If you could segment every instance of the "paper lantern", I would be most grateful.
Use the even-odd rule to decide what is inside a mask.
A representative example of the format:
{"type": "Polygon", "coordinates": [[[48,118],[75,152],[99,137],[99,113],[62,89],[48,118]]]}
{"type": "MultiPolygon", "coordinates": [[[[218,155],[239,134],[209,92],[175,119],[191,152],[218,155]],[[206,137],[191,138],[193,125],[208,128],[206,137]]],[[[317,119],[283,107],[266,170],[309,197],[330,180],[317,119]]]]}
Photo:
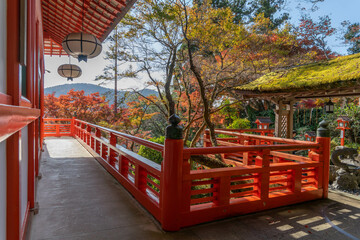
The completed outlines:
{"type": "Polygon", "coordinates": [[[67,78],[68,82],[69,80],[73,81],[73,78],[77,78],[81,76],[82,72],[81,68],[76,65],[72,64],[64,64],[60,66],[59,66],[58,70],[58,74],[63,77],[67,78]]]}
{"type": "Polygon", "coordinates": [[[80,61],[85,61],[86,63],[88,58],[89,59],[93,58],[97,56],[101,53],[102,49],[102,45],[101,43],[94,35],[87,33],[81,32],[77,32],[79,33],[71,33],[67,35],[64,39],[62,43],[62,46],[65,52],[70,55],[76,58],[80,61]]]}

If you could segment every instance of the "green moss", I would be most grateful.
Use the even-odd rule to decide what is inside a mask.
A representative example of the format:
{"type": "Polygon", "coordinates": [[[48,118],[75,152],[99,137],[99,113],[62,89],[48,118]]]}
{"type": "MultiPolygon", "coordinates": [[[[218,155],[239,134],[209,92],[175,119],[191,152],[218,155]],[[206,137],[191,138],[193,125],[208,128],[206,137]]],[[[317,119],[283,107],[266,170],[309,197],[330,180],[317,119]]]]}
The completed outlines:
{"type": "Polygon", "coordinates": [[[360,54],[356,54],[352,55],[344,56],[327,61],[297,67],[282,71],[274,72],[267,74],[248,84],[238,87],[239,90],[255,91],[260,92],[269,92],[282,91],[286,90],[295,91],[298,89],[306,90],[307,89],[331,89],[335,87],[352,86],[360,82],[360,54]]]}

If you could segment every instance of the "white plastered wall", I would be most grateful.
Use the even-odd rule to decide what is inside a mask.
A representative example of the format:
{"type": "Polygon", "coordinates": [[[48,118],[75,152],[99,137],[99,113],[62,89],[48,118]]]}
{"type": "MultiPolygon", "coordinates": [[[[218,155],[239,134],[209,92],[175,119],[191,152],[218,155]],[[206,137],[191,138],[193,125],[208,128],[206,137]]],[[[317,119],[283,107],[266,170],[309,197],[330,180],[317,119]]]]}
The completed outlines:
{"type": "Polygon", "coordinates": [[[6,15],[7,17],[6,10],[7,12],[6,4],[6,0],[0,0],[0,92],[2,93],[6,93],[6,38],[7,34],[6,33],[7,27],[6,15]]]}
{"type": "Polygon", "coordinates": [[[6,238],[6,179],[7,175],[6,174],[6,141],[2,141],[1,143],[0,141],[0,240],[5,240],[6,238]]]}
{"type": "Polygon", "coordinates": [[[28,201],[27,191],[28,189],[28,128],[26,125],[21,131],[21,140],[19,148],[20,153],[20,185],[21,193],[20,197],[21,209],[21,219],[23,223],[26,212],[28,201]]]}

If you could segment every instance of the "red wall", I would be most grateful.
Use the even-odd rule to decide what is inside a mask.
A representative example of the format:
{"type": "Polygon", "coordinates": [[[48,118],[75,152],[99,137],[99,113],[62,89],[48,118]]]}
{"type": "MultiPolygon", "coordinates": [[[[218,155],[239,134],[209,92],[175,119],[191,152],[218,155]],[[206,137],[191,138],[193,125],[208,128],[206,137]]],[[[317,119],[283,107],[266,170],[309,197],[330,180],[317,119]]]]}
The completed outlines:
{"type": "Polygon", "coordinates": [[[6,33],[6,45],[7,49],[6,58],[6,92],[0,93],[0,142],[6,141],[6,239],[22,239],[26,228],[28,211],[35,206],[34,190],[35,176],[37,173],[41,142],[39,138],[39,118],[41,114],[41,103],[43,83],[44,66],[43,61],[43,45],[41,9],[41,0],[6,0],[7,8],[6,24],[7,28],[6,33]],[[23,22],[20,17],[26,15],[21,13],[21,5],[27,2],[27,8],[23,8],[27,13],[27,17],[23,22]],[[27,201],[26,213],[21,218],[21,202],[27,201]],[[20,57],[21,45],[26,47],[25,54],[22,62],[20,57]],[[27,159],[25,167],[20,168],[20,154],[23,159],[27,159]],[[24,182],[27,188],[26,195],[21,198],[21,186],[24,191],[24,182]],[[21,135],[20,131],[23,131],[23,138],[20,145],[21,135]],[[24,169],[27,169],[27,174],[24,173],[24,169]],[[26,88],[21,86],[26,84],[26,88]],[[26,33],[26,36],[20,33],[26,33]]]}

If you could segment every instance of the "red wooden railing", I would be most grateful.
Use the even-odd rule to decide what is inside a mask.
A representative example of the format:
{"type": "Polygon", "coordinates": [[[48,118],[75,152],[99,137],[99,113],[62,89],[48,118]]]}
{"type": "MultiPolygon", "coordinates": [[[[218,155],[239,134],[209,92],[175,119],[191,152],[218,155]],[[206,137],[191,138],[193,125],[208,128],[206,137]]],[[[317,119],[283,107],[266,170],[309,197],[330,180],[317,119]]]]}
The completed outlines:
{"type": "Polygon", "coordinates": [[[160,192],[161,166],[139,155],[128,149],[131,142],[148,147],[157,151],[163,152],[163,145],[155,143],[133,136],[102,127],[79,120],[74,120],[74,135],[85,148],[95,155],[96,159],[150,212],[157,220],[161,221],[161,216],[160,207],[161,203],[160,192]]]}
{"type": "MultiPolygon", "coordinates": [[[[221,146],[211,148],[208,143],[208,136],[204,139],[205,147],[199,148],[183,148],[183,139],[165,139],[165,145],[159,144],[82,121],[73,119],[73,134],[122,185],[162,224],[163,229],[170,231],[176,231],[183,227],[228,217],[301,202],[321,198],[327,198],[329,170],[330,138],[318,137],[315,143],[295,140],[243,133],[239,130],[235,132],[226,131],[226,135],[231,137],[219,139],[221,146]],[[226,161],[232,162],[235,167],[199,170],[191,170],[189,158],[194,155],[210,155],[221,154],[226,161]],[[163,159],[162,166],[142,157],[130,150],[130,142],[148,147],[163,153],[163,159]],[[298,150],[308,150],[307,156],[299,156],[291,153],[298,150]]],[[[224,134],[224,130],[217,130],[216,134],[224,134]]]]}
{"type": "Polygon", "coordinates": [[[49,118],[45,118],[44,121],[43,136],[46,137],[54,137],[69,136],[73,136],[73,134],[74,130],[72,129],[74,125],[74,119],[59,119],[49,118]]]}

